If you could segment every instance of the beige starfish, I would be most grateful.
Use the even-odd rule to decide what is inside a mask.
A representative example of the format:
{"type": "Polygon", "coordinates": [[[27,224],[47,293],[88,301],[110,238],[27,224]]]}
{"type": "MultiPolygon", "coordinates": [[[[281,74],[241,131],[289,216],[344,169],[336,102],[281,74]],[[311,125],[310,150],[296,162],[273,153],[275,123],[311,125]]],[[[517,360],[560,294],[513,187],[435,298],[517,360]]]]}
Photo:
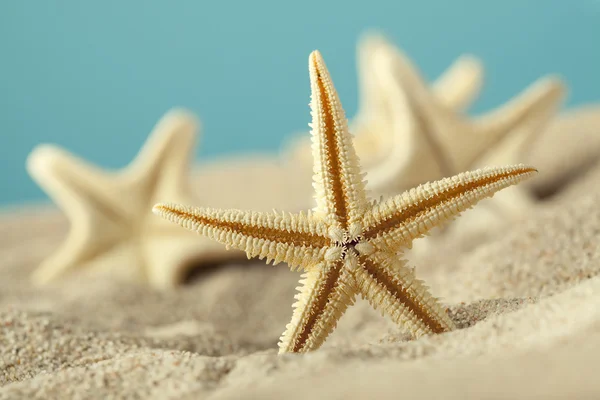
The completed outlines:
{"type": "Polygon", "coordinates": [[[417,238],[493,193],[532,175],[535,169],[521,165],[478,170],[426,184],[380,203],[369,203],[365,193],[365,184],[341,104],[323,60],[318,52],[313,52],[308,60],[310,69],[315,198],[317,205],[313,213],[285,214],[200,208],[171,204],[156,204],[153,211],[165,218],[233,248],[244,250],[248,257],[265,258],[275,264],[284,261],[292,268],[301,268],[304,273],[291,321],[281,338],[280,352],[304,352],[317,349],[335,327],[338,320],[358,294],[417,336],[451,330],[454,326],[447,314],[427,288],[397,256],[417,238]]]}
{"type": "Polygon", "coordinates": [[[372,37],[371,42],[375,75],[381,80],[380,87],[386,87],[387,106],[396,117],[389,130],[381,130],[379,134],[386,137],[387,146],[392,149],[385,161],[369,169],[370,188],[378,192],[387,193],[405,189],[424,182],[455,174],[461,171],[482,165],[516,163],[522,148],[531,141],[543,128],[556,111],[565,91],[564,85],[560,79],[551,76],[539,80],[518,97],[494,111],[472,120],[439,100],[439,90],[430,90],[409,59],[396,48],[381,37],[372,37]]]}
{"type": "Polygon", "coordinates": [[[188,180],[188,170],[191,159],[198,123],[193,116],[183,111],[173,110],[162,118],[136,159],[121,172],[105,172],[91,165],[59,148],[49,145],[42,145],[32,151],[27,161],[27,167],[31,176],[54,200],[66,214],[72,225],[67,238],[58,250],[42,263],[33,275],[34,282],[41,284],[47,283],[73,270],[84,269],[96,272],[109,273],[118,277],[145,283],[160,289],[173,287],[182,280],[183,275],[193,262],[200,260],[207,261],[225,256],[223,249],[207,239],[199,243],[198,238],[167,223],[156,219],[148,209],[158,199],[192,202],[188,180]]]}
{"type": "MultiPolygon", "coordinates": [[[[386,159],[390,152],[390,133],[395,130],[394,123],[399,118],[408,118],[406,108],[396,108],[390,107],[390,100],[387,94],[390,83],[389,79],[383,79],[375,56],[383,39],[378,34],[365,34],[359,41],[357,47],[357,61],[359,92],[359,109],[352,122],[350,129],[354,136],[354,142],[357,153],[364,165],[368,169],[386,159]]],[[[482,66],[480,60],[470,55],[462,55],[448,69],[434,84],[432,90],[440,103],[453,110],[462,110],[469,106],[479,92],[482,82],[482,66]]],[[[287,161],[308,165],[312,162],[311,158],[310,141],[306,134],[291,136],[283,147],[282,158],[287,161]]]]}
{"type": "MultiPolygon", "coordinates": [[[[400,103],[394,103],[388,94],[391,89],[394,96],[400,88],[397,83],[391,82],[386,72],[382,73],[378,57],[383,37],[376,34],[367,34],[362,37],[358,46],[359,110],[354,119],[351,131],[354,135],[354,139],[359,157],[368,159],[366,166],[369,170],[391,154],[395,154],[389,139],[390,134],[398,129],[398,120],[410,120],[409,110],[400,103]]],[[[481,89],[483,70],[480,60],[471,55],[463,55],[455,60],[453,64],[433,83],[432,94],[440,104],[452,111],[461,111],[468,107],[476,97],[481,89]]]]}

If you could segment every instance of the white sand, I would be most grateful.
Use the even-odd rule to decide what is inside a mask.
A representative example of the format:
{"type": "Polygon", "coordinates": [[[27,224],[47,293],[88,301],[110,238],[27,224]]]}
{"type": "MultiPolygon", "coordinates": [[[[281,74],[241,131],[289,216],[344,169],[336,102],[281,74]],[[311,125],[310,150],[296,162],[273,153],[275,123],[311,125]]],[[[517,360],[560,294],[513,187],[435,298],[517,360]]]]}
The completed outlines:
{"type": "MultiPolygon", "coordinates": [[[[414,258],[418,275],[429,282],[435,294],[444,298],[459,329],[450,333],[413,340],[361,301],[348,311],[324,348],[306,355],[276,355],[277,340],[289,319],[298,276],[283,266],[266,266],[260,262],[222,266],[203,272],[177,290],[163,293],[104,277],[88,277],[84,271],[46,288],[33,288],[26,279],[35,266],[60,243],[68,225],[57,210],[31,207],[0,214],[0,399],[131,398],[307,399],[424,398],[466,399],[600,398],[600,385],[595,366],[600,354],[600,163],[590,161],[600,155],[600,146],[593,155],[589,146],[571,146],[567,155],[544,158],[543,164],[552,172],[533,190],[555,194],[539,202],[539,207],[519,222],[490,234],[490,240],[467,252],[445,250],[463,247],[458,237],[443,240],[436,251],[414,258]],[[588,174],[577,166],[586,151],[588,174]],[[564,166],[556,169],[553,160],[564,166]]],[[[301,177],[301,189],[284,180],[283,192],[293,193],[293,200],[273,197],[277,207],[285,202],[298,209],[308,202],[301,194],[310,192],[310,181],[301,177]]],[[[541,140],[535,154],[555,152],[560,148],[555,141],[541,140]]],[[[220,180],[205,170],[198,175],[199,188],[220,180]]],[[[572,130],[552,133],[558,138],[572,136],[572,130]]],[[[219,206],[217,196],[206,200],[219,206]]],[[[247,171],[247,181],[257,178],[247,171]]]]}

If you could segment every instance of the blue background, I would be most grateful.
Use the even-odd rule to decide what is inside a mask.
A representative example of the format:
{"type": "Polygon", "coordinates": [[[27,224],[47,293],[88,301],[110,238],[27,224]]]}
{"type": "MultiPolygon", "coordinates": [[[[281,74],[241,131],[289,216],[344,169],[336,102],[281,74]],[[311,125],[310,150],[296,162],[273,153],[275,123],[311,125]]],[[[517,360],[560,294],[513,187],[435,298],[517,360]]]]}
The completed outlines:
{"type": "Polygon", "coordinates": [[[600,0],[511,0],[493,1],[473,0],[403,1],[383,0],[327,2],[323,0],[283,1],[161,1],[45,1],[3,0],[0,9],[0,205],[45,198],[25,172],[24,161],[29,151],[40,142],[54,142],[99,165],[117,168],[129,163],[160,116],[172,106],[185,106],[201,116],[204,129],[197,157],[211,157],[248,151],[276,151],[286,135],[307,129],[309,92],[307,56],[315,48],[323,53],[350,118],[357,107],[355,42],[364,30],[376,27],[410,55],[430,80],[436,77],[461,53],[470,52],[482,58],[486,69],[485,91],[472,111],[479,112],[502,103],[542,75],[553,72],[560,73],[570,85],[569,106],[597,101],[600,97],[600,0]]]}

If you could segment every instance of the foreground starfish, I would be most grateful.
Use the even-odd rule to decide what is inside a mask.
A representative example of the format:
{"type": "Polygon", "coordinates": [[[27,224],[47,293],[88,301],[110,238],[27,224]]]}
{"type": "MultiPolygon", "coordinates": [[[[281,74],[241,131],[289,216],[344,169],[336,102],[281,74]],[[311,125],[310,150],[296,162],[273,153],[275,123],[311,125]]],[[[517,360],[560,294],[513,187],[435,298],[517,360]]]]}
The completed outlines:
{"type": "Polygon", "coordinates": [[[170,112],[159,122],[135,161],[125,169],[117,173],[104,172],[56,147],[48,145],[39,146],[29,156],[27,166],[29,173],[63,209],[71,223],[69,235],[60,248],[40,265],[33,275],[34,282],[41,284],[47,283],[75,269],[83,269],[107,272],[118,277],[145,283],[160,289],[170,288],[180,282],[187,266],[200,258],[205,261],[225,256],[222,247],[207,239],[199,243],[196,236],[180,229],[173,229],[172,224],[157,220],[146,209],[157,200],[167,198],[173,201],[192,201],[188,180],[188,170],[198,123],[193,116],[185,112],[176,110],[170,112]]]}
{"type": "Polygon", "coordinates": [[[387,314],[397,323],[402,324],[417,337],[424,334],[444,332],[453,329],[453,322],[423,284],[396,254],[409,246],[413,240],[428,232],[431,228],[454,217],[480,200],[503,188],[532,175],[536,170],[522,165],[481,170],[426,184],[384,202],[370,204],[367,199],[358,159],[355,153],[344,112],[321,55],[315,51],[309,58],[311,86],[312,129],[314,164],[314,183],[317,205],[314,213],[287,214],[265,213],[235,210],[218,210],[169,204],[157,204],[152,211],[170,220],[228,246],[246,251],[248,257],[266,258],[276,264],[283,261],[293,268],[299,268],[305,271],[291,322],[279,342],[280,352],[305,352],[316,349],[322,344],[348,306],[353,303],[356,294],[362,295],[376,308],[387,314]]]}

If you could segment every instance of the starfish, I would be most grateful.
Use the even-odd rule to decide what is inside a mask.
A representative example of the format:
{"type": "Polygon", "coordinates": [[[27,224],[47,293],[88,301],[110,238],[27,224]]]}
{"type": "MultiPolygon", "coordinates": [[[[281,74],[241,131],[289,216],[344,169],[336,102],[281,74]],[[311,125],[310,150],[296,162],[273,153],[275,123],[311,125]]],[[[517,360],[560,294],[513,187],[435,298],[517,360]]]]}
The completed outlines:
{"type": "Polygon", "coordinates": [[[391,151],[384,161],[369,169],[370,188],[379,193],[395,193],[418,184],[448,176],[484,165],[511,164],[517,162],[524,147],[530,144],[546,125],[557,109],[564,96],[565,88],[561,80],[556,77],[550,76],[538,80],[521,95],[494,111],[471,120],[439,99],[439,89],[430,90],[417,70],[406,56],[382,37],[371,37],[373,69],[381,82],[379,87],[386,87],[387,105],[391,109],[390,114],[396,117],[391,129],[380,131],[391,151]]]}
{"type": "Polygon", "coordinates": [[[293,269],[302,269],[304,273],[291,320],[279,343],[279,352],[306,352],[319,348],[336,325],[338,320],[359,294],[397,323],[402,324],[415,336],[448,331],[454,328],[454,324],[437,300],[397,255],[415,239],[426,233],[433,227],[458,215],[481,199],[534,174],[536,169],[521,165],[477,170],[423,185],[379,203],[369,203],[365,191],[365,183],[340,101],[320,52],[316,51],[309,56],[311,95],[315,198],[317,204],[313,212],[292,214],[201,208],[165,203],[155,204],[153,211],[164,218],[233,248],[244,250],[249,258],[257,257],[276,264],[284,261],[293,269]]]}
{"type": "MultiPolygon", "coordinates": [[[[362,36],[357,45],[357,61],[359,92],[359,108],[351,123],[351,131],[354,135],[354,141],[357,153],[363,163],[369,168],[384,160],[391,150],[388,141],[389,133],[395,130],[394,125],[397,118],[406,118],[404,108],[391,108],[387,90],[397,88],[391,87],[389,80],[383,79],[376,58],[382,39],[381,35],[370,33],[362,36]]],[[[482,65],[479,59],[471,55],[463,55],[456,59],[453,63],[434,83],[432,90],[439,102],[450,109],[460,111],[469,106],[480,90],[482,82],[482,65]]],[[[307,165],[311,163],[311,143],[306,134],[292,136],[283,146],[282,157],[286,160],[307,165]]],[[[397,86],[396,82],[391,84],[397,86]]]]}
{"type": "Polygon", "coordinates": [[[225,255],[225,251],[208,239],[200,243],[194,235],[157,220],[147,209],[159,198],[167,198],[173,201],[193,201],[188,182],[188,168],[193,149],[198,123],[192,115],[181,110],[174,110],[163,116],[135,161],[120,172],[105,172],[57,147],[50,145],[40,145],[28,156],[27,167],[30,175],[54,200],[66,214],[71,224],[69,234],[59,249],[42,263],[32,276],[35,283],[46,284],[73,270],[84,269],[100,272],[107,272],[120,278],[142,282],[159,289],[171,288],[181,281],[186,269],[199,259],[211,261],[225,255]]]}

